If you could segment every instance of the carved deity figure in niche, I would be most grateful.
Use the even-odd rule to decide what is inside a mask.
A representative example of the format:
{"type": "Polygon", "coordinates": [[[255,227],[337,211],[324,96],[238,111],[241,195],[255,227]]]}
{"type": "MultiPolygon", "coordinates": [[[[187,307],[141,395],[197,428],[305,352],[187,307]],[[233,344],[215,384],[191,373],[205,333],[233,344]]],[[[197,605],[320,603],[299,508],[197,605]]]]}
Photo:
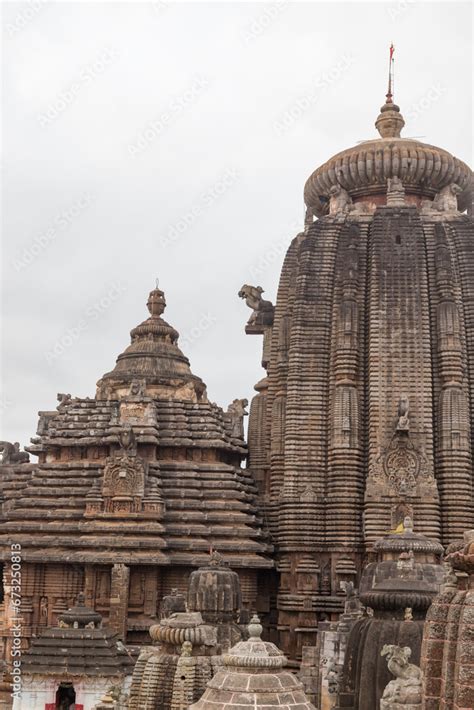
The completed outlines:
{"type": "Polygon", "coordinates": [[[231,424],[231,434],[232,438],[244,439],[244,416],[248,416],[248,412],[245,411],[248,404],[248,399],[234,399],[232,403],[228,407],[226,414],[231,424]]]}
{"type": "Polygon", "coordinates": [[[247,306],[253,311],[248,321],[247,325],[272,325],[273,321],[274,307],[272,303],[262,298],[264,291],[262,287],[258,286],[257,287],[246,284],[244,284],[238,292],[238,296],[242,299],[244,299],[247,306]]]}
{"type": "Polygon", "coordinates": [[[339,184],[331,186],[329,193],[330,197],[329,202],[329,215],[345,214],[349,212],[352,205],[352,200],[348,192],[339,184]]]}
{"type": "Polygon", "coordinates": [[[146,467],[145,462],[139,457],[130,455],[126,452],[108,458],[104,470],[102,493],[104,500],[106,512],[141,512],[145,488],[146,467]]]}
{"type": "Polygon", "coordinates": [[[410,424],[409,415],[409,400],[407,395],[402,395],[399,400],[398,409],[398,420],[396,428],[396,432],[408,432],[410,424]]]}
{"type": "Polygon", "coordinates": [[[39,610],[39,624],[47,626],[48,624],[48,597],[41,597],[40,601],[39,610]]]}
{"type": "Polygon", "coordinates": [[[412,707],[421,707],[422,697],[422,679],[423,677],[421,669],[415,665],[408,662],[412,652],[410,647],[403,647],[385,644],[381,652],[381,656],[387,656],[388,668],[396,679],[389,682],[384,691],[380,704],[380,710],[396,710],[405,706],[412,707]]]}

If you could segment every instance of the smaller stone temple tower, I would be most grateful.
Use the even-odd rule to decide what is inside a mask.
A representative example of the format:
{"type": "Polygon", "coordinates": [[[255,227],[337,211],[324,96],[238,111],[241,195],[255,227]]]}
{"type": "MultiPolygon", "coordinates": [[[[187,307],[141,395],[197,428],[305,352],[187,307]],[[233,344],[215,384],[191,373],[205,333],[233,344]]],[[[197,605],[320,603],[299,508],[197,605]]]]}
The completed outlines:
{"type": "Polygon", "coordinates": [[[91,710],[110,686],[117,685],[127,687],[132,673],[133,660],[112,629],[102,626],[102,616],[91,608],[86,607],[84,593],[79,593],[76,605],[59,616],[59,626],[47,627],[38,637],[33,639],[31,649],[22,657],[21,666],[22,673],[21,692],[13,704],[13,710],[72,708],[76,710],[91,710]]]}
{"type": "Polygon", "coordinates": [[[130,693],[129,710],[187,710],[190,704],[200,698],[208,682],[222,663],[222,655],[243,636],[238,624],[241,601],[239,575],[230,569],[219,554],[215,552],[210,555],[209,563],[191,573],[189,580],[186,610],[181,609],[182,599],[176,594],[163,600],[163,606],[172,612],[150,628],[150,635],[155,645],[142,649],[134,670],[130,693]]]}
{"type": "Polygon", "coordinates": [[[383,692],[393,677],[382,654],[385,646],[392,645],[410,649],[411,662],[419,665],[425,616],[429,607],[439,590],[443,577],[443,568],[440,562],[443,552],[441,544],[414,532],[411,519],[405,518],[404,532],[391,534],[375,542],[374,549],[377,559],[365,567],[360,584],[360,601],[371,612],[354,624],[349,635],[336,706],[337,710],[374,710],[378,708],[383,692]]]}
{"type": "Polygon", "coordinates": [[[294,674],[283,668],[287,663],[285,656],[273,643],[262,641],[261,636],[263,630],[258,617],[254,616],[248,626],[249,640],[239,642],[223,656],[223,664],[208,684],[205,692],[201,699],[188,710],[256,710],[260,708],[268,710],[316,710],[308,700],[303,690],[301,683],[294,674]]]}

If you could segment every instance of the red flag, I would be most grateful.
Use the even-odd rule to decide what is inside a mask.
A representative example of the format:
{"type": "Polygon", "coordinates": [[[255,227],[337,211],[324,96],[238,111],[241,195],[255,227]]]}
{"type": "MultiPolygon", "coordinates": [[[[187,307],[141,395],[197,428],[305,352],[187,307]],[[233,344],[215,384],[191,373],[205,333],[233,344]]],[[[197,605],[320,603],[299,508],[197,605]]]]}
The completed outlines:
{"type": "Polygon", "coordinates": [[[393,42],[392,44],[391,42],[390,51],[390,60],[393,60],[394,48],[393,42]]]}

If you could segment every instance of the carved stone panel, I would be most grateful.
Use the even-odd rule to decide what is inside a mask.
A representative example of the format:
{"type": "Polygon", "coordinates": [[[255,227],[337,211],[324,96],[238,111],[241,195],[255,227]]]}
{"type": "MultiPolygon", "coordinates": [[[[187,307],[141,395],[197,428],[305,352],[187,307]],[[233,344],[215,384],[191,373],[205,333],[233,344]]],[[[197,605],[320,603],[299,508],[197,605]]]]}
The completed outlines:
{"type": "Polygon", "coordinates": [[[140,512],[145,491],[146,464],[140,457],[131,456],[123,452],[108,458],[105,465],[102,492],[106,512],[140,512]]]}

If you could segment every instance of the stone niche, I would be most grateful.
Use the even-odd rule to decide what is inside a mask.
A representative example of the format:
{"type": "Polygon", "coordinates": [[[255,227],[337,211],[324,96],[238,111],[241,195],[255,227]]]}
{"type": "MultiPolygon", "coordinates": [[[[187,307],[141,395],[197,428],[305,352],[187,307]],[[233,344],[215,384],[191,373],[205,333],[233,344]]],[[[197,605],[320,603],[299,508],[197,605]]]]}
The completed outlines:
{"type": "Polygon", "coordinates": [[[149,475],[147,462],[135,454],[121,450],[106,459],[101,488],[97,479],[86,497],[85,517],[128,517],[162,519],[164,511],[164,505],[158,479],[149,475]]]}

